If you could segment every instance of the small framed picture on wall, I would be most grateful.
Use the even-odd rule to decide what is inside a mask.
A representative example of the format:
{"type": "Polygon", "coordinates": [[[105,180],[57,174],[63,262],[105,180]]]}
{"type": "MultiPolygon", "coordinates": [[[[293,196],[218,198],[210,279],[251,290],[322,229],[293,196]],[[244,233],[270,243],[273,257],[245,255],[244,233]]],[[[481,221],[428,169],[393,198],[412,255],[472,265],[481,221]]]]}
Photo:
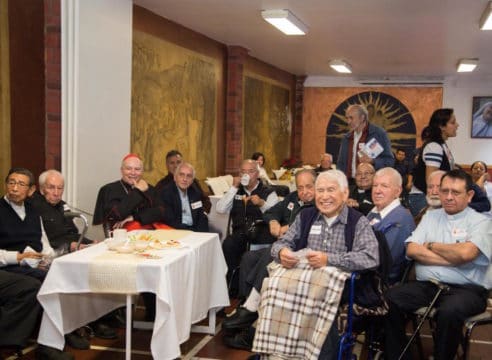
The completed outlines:
{"type": "Polygon", "coordinates": [[[492,96],[482,96],[478,97],[473,97],[472,110],[471,138],[492,138],[492,96]]]}

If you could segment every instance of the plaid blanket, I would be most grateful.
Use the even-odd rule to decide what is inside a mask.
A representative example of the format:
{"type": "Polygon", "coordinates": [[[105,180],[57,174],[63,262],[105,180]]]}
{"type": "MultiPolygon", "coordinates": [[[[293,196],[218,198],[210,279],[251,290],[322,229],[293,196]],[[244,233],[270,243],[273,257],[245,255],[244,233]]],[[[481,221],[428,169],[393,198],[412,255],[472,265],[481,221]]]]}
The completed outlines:
{"type": "Polygon", "coordinates": [[[343,290],[345,281],[350,274],[330,266],[314,269],[305,262],[301,262],[294,269],[287,269],[273,261],[268,267],[270,277],[265,279],[262,287],[258,321],[253,346],[253,351],[264,354],[270,354],[282,359],[304,359],[308,360],[317,359],[321,348],[336,315],[343,290]]]}

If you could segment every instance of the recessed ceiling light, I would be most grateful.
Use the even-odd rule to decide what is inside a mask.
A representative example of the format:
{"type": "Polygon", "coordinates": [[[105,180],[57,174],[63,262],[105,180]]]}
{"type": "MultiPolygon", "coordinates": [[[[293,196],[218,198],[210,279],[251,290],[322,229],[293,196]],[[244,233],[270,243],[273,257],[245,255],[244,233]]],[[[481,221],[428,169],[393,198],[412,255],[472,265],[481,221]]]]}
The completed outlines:
{"type": "Polygon", "coordinates": [[[331,67],[336,71],[340,73],[351,73],[352,71],[350,64],[342,60],[333,60],[329,62],[330,67],[331,67]]]}
{"type": "Polygon", "coordinates": [[[457,71],[458,72],[472,72],[477,67],[478,63],[478,59],[461,59],[458,64],[457,71]]]}
{"type": "Polygon", "coordinates": [[[304,35],[307,33],[308,29],[306,25],[302,23],[299,19],[288,10],[265,10],[261,12],[263,18],[268,22],[287,35],[304,35]]]}
{"type": "Polygon", "coordinates": [[[489,2],[481,17],[479,25],[481,30],[492,30],[492,1],[489,1],[489,2]]]}

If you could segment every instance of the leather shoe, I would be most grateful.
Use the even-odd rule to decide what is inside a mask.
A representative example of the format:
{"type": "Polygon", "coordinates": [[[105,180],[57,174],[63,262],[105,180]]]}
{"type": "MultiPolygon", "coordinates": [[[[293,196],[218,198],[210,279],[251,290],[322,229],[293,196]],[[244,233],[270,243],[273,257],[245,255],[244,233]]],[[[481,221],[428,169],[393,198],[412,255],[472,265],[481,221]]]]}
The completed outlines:
{"type": "Polygon", "coordinates": [[[90,344],[88,340],[82,336],[76,331],[72,331],[74,332],[65,335],[65,339],[67,344],[71,347],[75,349],[84,350],[86,350],[90,348],[90,344]]]}
{"type": "Polygon", "coordinates": [[[225,336],[223,339],[225,345],[232,348],[246,350],[251,351],[252,347],[255,331],[253,327],[249,327],[241,331],[233,336],[225,336]]]}
{"type": "Polygon", "coordinates": [[[258,313],[247,310],[245,307],[239,306],[236,310],[234,314],[230,316],[225,318],[222,323],[222,327],[225,329],[241,329],[246,328],[253,324],[258,317],[258,313]]]}
{"type": "Polygon", "coordinates": [[[73,354],[66,352],[64,352],[58,349],[39,344],[36,350],[36,354],[35,356],[37,360],[74,360],[74,358],[73,354]]]}
{"type": "Polygon", "coordinates": [[[103,339],[116,339],[118,336],[115,330],[112,328],[100,322],[96,322],[96,323],[91,325],[92,333],[94,336],[103,339]]]}

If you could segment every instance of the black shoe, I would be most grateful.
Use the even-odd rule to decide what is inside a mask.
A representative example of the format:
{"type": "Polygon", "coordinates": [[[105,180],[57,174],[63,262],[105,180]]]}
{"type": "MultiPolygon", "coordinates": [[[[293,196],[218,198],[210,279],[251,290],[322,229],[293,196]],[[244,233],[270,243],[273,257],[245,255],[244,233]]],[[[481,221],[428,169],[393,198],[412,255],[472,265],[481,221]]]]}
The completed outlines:
{"type": "Polygon", "coordinates": [[[241,329],[246,328],[253,324],[258,317],[258,313],[249,311],[245,307],[239,306],[236,310],[234,314],[230,316],[225,318],[222,323],[222,328],[227,329],[241,329]]]}
{"type": "Polygon", "coordinates": [[[106,315],[101,319],[105,322],[104,323],[113,328],[123,328],[123,330],[126,326],[126,307],[122,307],[122,308],[117,309],[106,315]]]}
{"type": "Polygon", "coordinates": [[[261,357],[260,354],[252,354],[254,355],[250,355],[247,359],[248,360],[260,360],[261,357]]]}
{"type": "Polygon", "coordinates": [[[90,344],[88,340],[82,336],[76,331],[72,331],[74,332],[65,335],[65,339],[67,344],[71,347],[75,349],[84,350],[86,350],[90,348],[90,344]]]}
{"type": "Polygon", "coordinates": [[[251,351],[255,332],[254,328],[250,327],[245,329],[233,336],[225,336],[223,339],[225,345],[232,348],[246,350],[251,351]]]}
{"type": "Polygon", "coordinates": [[[112,328],[98,321],[98,322],[91,324],[91,326],[92,334],[96,337],[103,339],[116,339],[118,336],[115,330],[112,328]]]}
{"type": "Polygon", "coordinates": [[[36,350],[36,354],[35,356],[37,360],[74,360],[74,356],[70,353],[59,350],[58,349],[39,344],[36,350]]]}

